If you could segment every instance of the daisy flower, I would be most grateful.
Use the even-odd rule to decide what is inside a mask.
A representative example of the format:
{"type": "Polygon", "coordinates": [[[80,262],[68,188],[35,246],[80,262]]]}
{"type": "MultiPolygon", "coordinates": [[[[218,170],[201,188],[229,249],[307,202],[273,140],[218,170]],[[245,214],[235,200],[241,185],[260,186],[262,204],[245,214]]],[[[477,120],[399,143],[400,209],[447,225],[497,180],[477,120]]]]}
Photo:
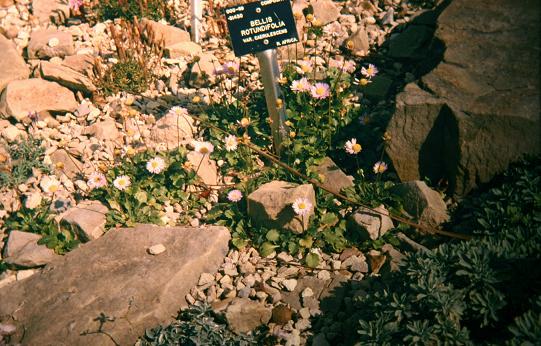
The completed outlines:
{"type": "Polygon", "coordinates": [[[130,177],[129,177],[125,175],[122,175],[118,177],[113,181],[113,185],[118,189],[122,191],[126,190],[131,184],[131,182],[130,177]]]}
{"type": "Polygon", "coordinates": [[[292,82],[291,86],[291,90],[295,92],[307,92],[310,90],[311,86],[310,82],[306,79],[308,78],[301,78],[300,80],[296,80],[292,82]]]}
{"type": "Polygon", "coordinates": [[[55,177],[51,176],[45,176],[42,180],[40,184],[41,187],[44,192],[48,194],[53,194],[57,192],[60,188],[61,187],[60,183],[55,177]]]}
{"type": "Polygon", "coordinates": [[[234,151],[237,149],[238,145],[238,141],[236,136],[232,135],[228,135],[224,140],[225,144],[225,149],[228,151],[234,151]]]}
{"type": "Polygon", "coordinates": [[[162,172],[165,167],[165,162],[162,158],[158,156],[151,159],[146,163],[146,169],[150,172],[156,174],[158,174],[162,172]]]}
{"type": "Polygon", "coordinates": [[[238,202],[242,199],[243,195],[241,191],[236,189],[232,190],[227,194],[227,199],[232,202],[238,202]]]}
{"type": "Polygon", "coordinates": [[[361,69],[361,73],[364,77],[369,78],[371,78],[377,75],[378,71],[378,70],[375,65],[371,64],[370,63],[366,69],[366,67],[362,67],[361,69]]]}
{"type": "Polygon", "coordinates": [[[214,148],[214,147],[210,142],[198,141],[193,141],[194,150],[202,154],[209,154],[213,152],[214,148]]]}
{"type": "Polygon", "coordinates": [[[308,60],[299,60],[297,63],[298,66],[295,68],[296,70],[299,74],[303,74],[310,73],[312,70],[312,61],[308,60]]]}
{"type": "Polygon", "coordinates": [[[240,126],[244,128],[250,125],[251,121],[247,118],[246,117],[242,118],[239,122],[237,119],[237,122],[240,126]]]}
{"type": "Polygon", "coordinates": [[[79,11],[79,9],[83,4],[83,0],[69,0],[69,7],[75,11],[79,11]]]}
{"type": "Polygon", "coordinates": [[[105,175],[99,172],[95,172],[91,173],[87,181],[87,184],[90,189],[92,189],[104,187],[107,183],[105,175]]]}
{"type": "Polygon", "coordinates": [[[343,71],[347,73],[351,73],[355,71],[355,66],[356,68],[355,62],[351,60],[349,60],[343,61],[345,60],[330,59],[329,62],[329,67],[338,69],[343,71]]]}
{"type": "Polygon", "coordinates": [[[387,164],[386,163],[382,161],[379,161],[374,164],[373,169],[374,173],[379,174],[384,173],[388,168],[387,164]]]}
{"type": "Polygon", "coordinates": [[[312,97],[318,99],[324,99],[330,96],[330,88],[328,84],[326,83],[317,83],[309,89],[312,97]]]}
{"type": "Polygon", "coordinates": [[[311,210],[313,206],[311,202],[308,199],[304,198],[297,198],[292,205],[292,207],[295,213],[300,216],[304,216],[308,214],[311,210]]]}
{"type": "Polygon", "coordinates": [[[170,114],[178,116],[188,116],[188,111],[186,108],[178,106],[174,106],[169,110],[168,114],[170,114]]]}
{"type": "Polygon", "coordinates": [[[362,149],[361,145],[359,144],[355,138],[350,139],[352,140],[347,141],[344,147],[347,153],[354,155],[359,153],[362,149]]]}
{"type": "Polygon", "coordinates": [[[219,67],[216,71],[217,74],[224,74],[230,76],[234,76],[238,73],[239,67],[238,63],[237,63],[233,61],[228,61],[223,64],[223,65],[219,67]]]}

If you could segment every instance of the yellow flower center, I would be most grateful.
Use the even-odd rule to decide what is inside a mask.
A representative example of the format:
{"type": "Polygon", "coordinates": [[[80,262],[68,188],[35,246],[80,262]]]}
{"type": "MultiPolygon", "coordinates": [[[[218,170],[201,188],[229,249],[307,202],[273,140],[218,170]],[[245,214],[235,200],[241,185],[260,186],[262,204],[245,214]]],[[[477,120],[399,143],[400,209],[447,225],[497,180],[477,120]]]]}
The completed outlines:
{"type": "Polygon", "coordinates": [[[318,87],[317,89],[316,87],[316,94],[321,96],[325,94],[326,93],[326,89],[322,87],[318,87]]]}
{"type": "Polygon", "coordinates": [[[58,190],[58,186],[54,184],[50,186],[49,185],[48,191],[52,193],[56,192],[58,190]]]}
{"type": "Polygon", "coordinates": [[[205,154],[209,152],[208,148],[206,147],[201,147],[199,151],[201,153],[205,154]]]}
{"type": "Polygon", "coordinates": [[[352,150],[356,153],[360,152],[362,149],[361,145],[357,143],[352,146],[352,150]]]}
{"type": "Polygon", "coordinates": [[[364,78],[363,77],[360,81],[360,83],[363,87],[364,86],[368,84],[368,80],[364,78]]]}
{"type": "Polygon", "coordinates": [[[300,203],[299,202],[298,207],[300,210],[306,209],[306,204],[304,203],[300,203]]]}
{"type": "Polygon", "coordinates": [[[374,71],[372,67],[369,67],[366,71],[368,75],[372,75],[374,71]]]}

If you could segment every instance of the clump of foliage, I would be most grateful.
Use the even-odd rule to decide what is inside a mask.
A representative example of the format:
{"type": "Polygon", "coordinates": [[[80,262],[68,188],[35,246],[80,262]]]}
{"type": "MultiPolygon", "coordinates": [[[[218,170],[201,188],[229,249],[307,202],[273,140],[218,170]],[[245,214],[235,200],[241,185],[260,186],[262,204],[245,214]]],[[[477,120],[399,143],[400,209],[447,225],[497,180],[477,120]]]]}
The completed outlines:
{"type": "Polygon", "coordinates": [[[122,18],[127,20],[131,20],[135,17],[152,19],[157,21],[163,18],[169,19],[173,18],[173,9],[166,1],[152,0],[106,0],[102,1],[98,1],[96,8],[99,20],[103,21],[110,19],[122,18]]]}
{"type": "Polygon", "coordinates": [[[541,296],[541,205],[541,159],[536,159],[528,163],[515,166],[508,171],[501,186],[492,189],[478,198],[473,212],[468,215],[476,226],[477,237],[470,241],[444,244],[431,251],[412,254],[404,262],[400,271],[391,275],[388,281],[382,282],[382,288],[357,297],[354,310],[354,319],[359,319],[357,341],[363,344],[389,345],[398,344],[436,344],[440,343],[467,344],[501,342],[506,339],[511,344],[534,344],[541,339],[538,302],[541,296]]]}
{"type": "Polygon", "coordinates": [[[226,325],[218,321],[209,305],[193,305],[182,311],[181,311],[176,321],[167,326],[160,326],[151,330],[147,330],[143,339],[138,342],[138,345],[144,346],[175,345],[191,346],[204,345],[243,346],[260,344],[255,336],[237,335],[228,330],[226,325]]]}
{"type": "Polygon", "coordinates": [[[10,172],[0,172],[0,189],[5,187],[12,188],[23,183],[33,175],[33,169],[40,170],[45,173],[49,173],[51,168],[44,164],[43,161],[45,150],[41,145],[40,139],[30,137],[27,139],[22,139],[21,142],[11,145],[8,150],[10,156],[12,161],[12,167],[10,172]]]}
{"type": "Polygon", "coordinates": [[[39,234],[43,237],[37,243],[45,245],[49,248],[54,250],[58,254],[64,254],[76,248],[80,242],[76,237],[72,229],[61,224],[55,220],[55,214],[51,212],[49,202],[44,202],[38,207],[33,209],[29,209],[23,206],[21,209],[9,215],[4,224],[4,228],[8,230],[15,230],[39,234]]]}
{"type": "Polygon", "coordinates": [[[120,28],[117,29],[113,23],[109,27],[110,33],[115,43],[118,59],[112,66],[105,66],[99,58],[94,65],[94,73],[96,77],[96,84],[101,92],[106,95],[110,95],[122,91],[135,94],[143,93],[156,78],[154,71],[160,64],[163,53],[163,41],[156,38],[151,26],[135,19],[131,22],[125,21],[120,21],[120,28]]]}
{"type": "Polygon", "coordinates": [[[117,165],[108,170],[104,177],[107,181],[106,186],[92,190],[90,197],[104,202],[110,209],[107,215],[107,226],[132,226],[138,223],[169,224],[169,219],[177,218],[177,223],[187,224],[194,214],[208,202],[201,194],[193,191],[188,191],[189,186],[197,185],[196,169],[186,169],[186,149],[180,148],[173,151],[158,154],[149,150],[132,156],[128,155],[117,165]],[[161,157],[166,164],[162,172],[155,174],[150,172],[146,167],[148,161],[157,156],[161,157]],[[125,189],[121,190],[114,186],[114,180],[121,176],[130,176],[130,185],[125,189]],[[176,212],[170,211],[171,218],[164,221],[163,217],[167,215],[164,209],[165,204],[172,209],[174,204],[178,205],[176,212]]]}

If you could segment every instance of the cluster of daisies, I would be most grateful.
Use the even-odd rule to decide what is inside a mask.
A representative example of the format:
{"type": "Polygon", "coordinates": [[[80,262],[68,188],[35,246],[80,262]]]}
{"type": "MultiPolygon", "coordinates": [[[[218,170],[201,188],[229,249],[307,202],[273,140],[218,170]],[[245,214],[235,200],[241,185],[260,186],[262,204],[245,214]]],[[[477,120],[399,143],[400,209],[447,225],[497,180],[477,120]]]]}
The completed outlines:
{"type": "Polygon", "coordinates": [[[364,86],[370,83],[372,80],[378,73],[379,72],[376,66],[372,64],[368,64],[368,66],[364,67],[361,68],[361,72],[362,78],[359,79],[357,78],[354,79],[354,84],[364,86]]]}
{"type": "MultiPolygon", "coordinates": [[[[344,148],[347,153],[352,155],[356,155],[362,151],[362,146],[358,143],[356,138],[352,138],[345,143],[344,148]]],[[[373,170],[375,174],[379,174],[383,173],[388,169],[388,165],[384,162],[383,161],[379,161],[374,164],[373,169],[373,170]]]]}

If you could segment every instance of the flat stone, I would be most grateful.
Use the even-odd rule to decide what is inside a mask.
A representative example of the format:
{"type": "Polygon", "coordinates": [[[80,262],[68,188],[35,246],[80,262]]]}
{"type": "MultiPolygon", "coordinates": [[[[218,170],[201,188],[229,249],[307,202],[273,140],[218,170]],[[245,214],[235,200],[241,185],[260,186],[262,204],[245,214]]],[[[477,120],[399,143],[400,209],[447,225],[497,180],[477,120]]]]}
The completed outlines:
{"type": "Polygon", "coordinates": [[[343,188],[354,186],[353,177],[346,175],[329,157],[325,157],[320,164],[316,167],[316,172],[324,177],[322,184],[324,187],[335,193],[339,193],[343,188]]]}
{"type": "Polygon", "coordinates": [[[152,255],[157,255],[161,254],[166,251],[166,247],[162,244],[161,243],[149,247],[148,249],[148,253],[152,255]]]}
{"type": "Polygon", "coordinates": [[[427,186],[425,182],[421,181],[412,181],[397,185],[392,188],[392,192],[399,196],[402,200],[402,204],[406,212],[417,219],[418,222],[429,226],[436,227],[444,222],[448,221],[449,217],[446,205],[441,194],[427,186]]]}
{"type": "Polygon", "coordinates": [[[72,90],[80,91],[86,94],[90,94],[97,90],[93,83],[89,78],[82,74],[62,65],[57,64],[46,61],[42,61],[40,64],[40,70],[43,78],[49,80],[56,82],[72,90]]]}
{"type": "Polygon", "coordinates": [[[325,25],[329,23],[337,20],[340,14],[340,8],[336,5],[334,1],[328,0],[311,0],[310,3],[313,9],[313,14],[315,18],[321,22],[321,25],[325,25]]]}
{"type": "Polygon", "coordinates": [[[38,245],[37,242],[43,237],[40,235],[27,232],[23,232],[14,230],[9,233],[8,239],[4,249],[3,260],[5,263],[21,267],[25,267],[29,268],[42,266],[52,261],[59,256],[55,254],[53,250],[49,249],[44,245],[38,245]]]}
{"type": "Polygon", "coordinates": [[[150,25],[155,35],[156,42],[163,40],[165,47],[169,47],[178,43],[183,42],[190,42],[190,35],[187,31],[177,28],[173,26],[160,23],[147,19],[143,19],[142,23],[146,25],[150,25]]]}
{"type": "Polygon", "coordinates": [[[189,143],[194,139],[193,135],[196,130],[193,118],[188,115],[178,115],[171,112],[168,113],[156,121],[154,125],[151,129],[151,139],[155,144],[164,143],[168,149],[172,149],[176,148],[180,145],[185,145],[189,143]]]}
{"type": "Polygon", "coordinates": [[[10,81],[24,79],[28,78],[30,71],[23,58],[18,52],[14,43],[0,34],[0,50],[3,54],[0,54],[0,94],[10,81]]]}
{"type": "Polygon", "coordinates": [[[108,118],[97,122],[87,128],[83,132],[83,134],[89,135],[103,141],[115,141],[120,138],[120,133],[116,125],[116,121],[112,118],[108,118]]]}
{"type": "Polygon", "coordinates": [[[364,26],[362,26],[350,36],[349,39],[353,44],[353,50],[352,50],[355,55],[364,56],[368,55],[370,48],[368,35],[364,26]]]}
{"type": "Polygon", "coordinates": [[[166,55],[170,58],[175,59],[188,56],[195,56],[201,54],[202,50],[201,46],[193,42],[189,41],[187,42],[182,42],[176,43],[172,45],[166,46],[164,49],[166,55]]]}
{"type": "Polygon", "coordinates": [[[62,57],[74,54],[74,45],[72,35],[67,32],[59,31],[52,29],[44,29],[40,30],[36,30],[31,34],[27,49],[29,59],[43,59],[55,57],[62,57]],[[50,44],[54,41],[57,41],[56,44],[50,44]]]}
{"type": "Polygon", "coordinates": [[[270,228],[274,227],[286,229],[296,233],[301,233],[308,228],[311,216],[314,215],[314,210],[316,206],[315,196],[315,192],[311,184],[298,185],[282,181],[273,181],[262,185],[248,196],[248,214],[256,224],[264,225],[270,228]],[[305,216],[301,217],[295,214],[292,205],[297,198],[306,198],[312,205],[311,209],[305,216]]]}
{"type": "Polygon", "coordinates": [[[32,0],[32,8],[34,17],[38,19],[40,23],[44,24],[52,22],[56,23],[60,23],[64,21],[69,17],[70,11],[68,2],[60,0],[32,0]]]}
{"type": "Polygon", "coordinates": [[[194,151],[190,151],[187,155],[187,159],[192,165],[194,170],[196,170],[198,166],[199,168],[197,171],[197,176],[202,180],[204,184],[210,185],[214,185],[218,184],[218,171],[217,166],[215,161],[210,159],[209,155],[205,155],[194,151]]]}
{"type": "Polygon", "coordinates": [[[87,241],[94,240],[102,236],[105,231],[106,217],[108,210],[108,208],[100,202],[88,200],[80,202],[77,206],[70,208],[63,216],[62,221],[72,226],[81,241],[87,241]]]}
{"type": "Polygon", "coordinates": [[[73,93],[68,89],[54,82],[46,81],[42,79],[29,79],[25,80],[17,80],[9,82],[0,99],[0,115],[6,117],[14,117],[16,120],[21,121],[28,116],[29,112],[38,112],[46,111],[55,113],[64,112],[73,112],[78,106],[73,93]]]}
{"type": "Polygon", "coordinates": [[[51,160],[54,165],[61,164],[63,168],[56,168],[57,172],[66,174],[70,179],[76,178],[75,177],[82,172],[83,165],[78,159],[74,157],[65,150],[63,149],[58,149],[50,155],[51,160]]]}
{"type": "Polygon", "coordinates": [[[92,71],[95,59],[92,55],[88,54],[77,54],[64,57],[63,62],[62,60],[62,65],[71,69],[81,74],[86,75],[87,71],[92,71]]]}
{"type": "Polygon", "coordinates": [[[360,239],[370,239],[375,240],[381,237],[389,230],[394,228],[393,220],[389,217],[389,213],[383,204],[372,210],[362,207],[352,214],[348,219],[348,228],[353,232],[360,235],[360,239]]]}
{"type": "Polygon", "coordinates": [[[214,226],[202,228],[176,227],[164,228],[148,225],[139,225],[133,229],[112,229],[99,239],[83,245],[48,265],[40,274],[0,289],[0,315],[12,318],[17,330],[13,340],[20,340],[24,332],[25,344],[54,345],[111,345],[111,338],[121,345],[134,344],[147,328],[170,323],[178,311],[188,305],[183,299],[196,284],[201,273],[216,271],[227,253],[230,236],[227,228],[214,226]],[[167,247],[167,251],[158,256],[148,256],[147,249],[158,242],[167,247]],[[108,318],[102,326],[97,319],[101,313],[108,318]],[[108,333],[110,337],[102,333],[93,333],[101,327],[102,331],[108,333]]]}
{"type": "Polygon", "coordinates": [[[247,333],[253,330],[257,327],[263,324],[267,324],[271,318],[272,314],[272,310],[264,305],[264,304],[253,301],[247,298],[237,298],[233,299],[228,307],[225,315],[230,328],[235,334],[247,333]]]}

